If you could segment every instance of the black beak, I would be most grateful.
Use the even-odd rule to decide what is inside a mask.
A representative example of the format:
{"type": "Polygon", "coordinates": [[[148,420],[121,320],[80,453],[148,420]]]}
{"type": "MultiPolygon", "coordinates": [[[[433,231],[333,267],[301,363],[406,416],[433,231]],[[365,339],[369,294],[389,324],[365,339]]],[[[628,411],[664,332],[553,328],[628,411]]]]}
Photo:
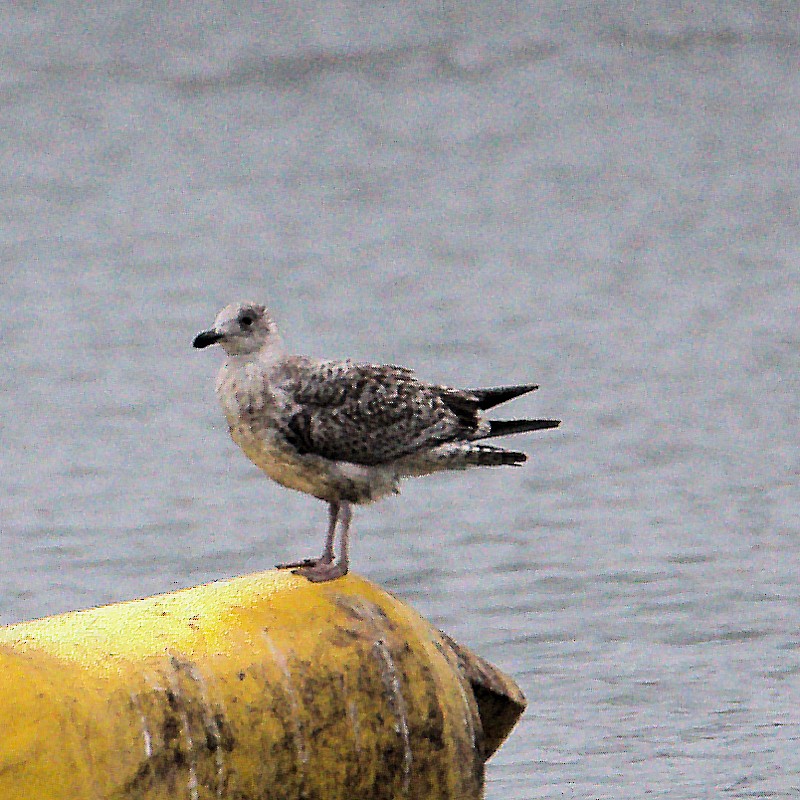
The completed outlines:
{"type": "Polygon", "coordinates": [[[216,343],[223,338],[223,334],[219,333],[213,329],[201,332],[193,339],[193,346],[196,348],[204,348],[216,343]]]}

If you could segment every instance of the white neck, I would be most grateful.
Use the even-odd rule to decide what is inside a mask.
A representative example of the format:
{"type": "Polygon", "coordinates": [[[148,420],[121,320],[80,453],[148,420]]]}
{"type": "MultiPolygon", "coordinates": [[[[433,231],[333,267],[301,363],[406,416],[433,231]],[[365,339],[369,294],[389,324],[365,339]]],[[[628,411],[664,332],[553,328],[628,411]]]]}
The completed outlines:
{"type": "Polygon", "coordinates": [[[259,363],[265,366],[271,365],[283,360],[286,356],[286,352],[282,339],[277,335],[272,334],[260,349],[248,353],[232,354],[228,354],[227,362],[230,367],[243,366],[249,363],[259,363]]]}

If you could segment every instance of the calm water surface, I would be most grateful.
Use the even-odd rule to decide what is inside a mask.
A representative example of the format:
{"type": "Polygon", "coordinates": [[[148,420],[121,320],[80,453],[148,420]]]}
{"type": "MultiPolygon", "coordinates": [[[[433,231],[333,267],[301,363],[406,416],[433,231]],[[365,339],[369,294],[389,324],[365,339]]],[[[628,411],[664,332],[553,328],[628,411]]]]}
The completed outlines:
{"type": "Polygon", "coordinates": [[[220,353],[193,353],[189,343],[223,304],[242,297],[266,300],[298,352],[412,364],[424,378],[466,386],[535,380],[543,388],[513,412],[563,418],[563,429],[518,441],[532,456],[526,468],[436,477],[408,485],[402,496],[356,512],[355,569],[403,597],[442,628],[515,676],[530,699],[528,713],[488,769],[487,798],[792,798],[800,796],[800,653],[798,399],[800,212],[800,20],[792,3],[652,3],[633,13],[625,3],[497,3],[295,4],[265,14],[249,4],[199,4],[157,13],[123,0],[92,13],[82,4],[7,4],[0,12],[0,301],[3,320],[0,379],[0,621],[9,622],[164,591],[261,568],[318,550],[325,524],[324,505],[267,482],[231,443],[212,389],[220,353]]]}

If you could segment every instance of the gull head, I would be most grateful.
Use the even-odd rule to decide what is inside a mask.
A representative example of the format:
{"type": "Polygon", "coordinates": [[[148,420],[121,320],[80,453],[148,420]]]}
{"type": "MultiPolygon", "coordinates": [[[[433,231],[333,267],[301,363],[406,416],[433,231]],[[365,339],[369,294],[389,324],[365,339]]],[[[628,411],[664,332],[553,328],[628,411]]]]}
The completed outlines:
{"type": "Polygon", "coordinates": [[[219,312],[211,329],[199,333],[193,341],[194,348],[204,348],[217,343],[230,355],[249,355],[264,349],[268,343],[277,344],[279,340],[276,326],[263,305],[248,302],[230,304],[219,312]]]}

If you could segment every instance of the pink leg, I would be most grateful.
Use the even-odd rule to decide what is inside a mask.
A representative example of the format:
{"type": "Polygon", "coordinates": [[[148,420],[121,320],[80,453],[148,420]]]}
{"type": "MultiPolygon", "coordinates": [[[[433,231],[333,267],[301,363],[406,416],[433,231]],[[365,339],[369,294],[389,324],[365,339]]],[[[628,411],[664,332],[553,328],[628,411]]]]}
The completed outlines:
{"type": "Polygon", "coordinates": [[[335,564],[330,561],[326,563],[320,561],[312,565],[304,566],[294,570],[294,574],[302,575],[312,582],[327,582],[346,575],[349,568],[349,530],[352,513],[350,503],[341,502],[341,548],[339,560],[335,564]]]}
{"type": "Polygon", "coordinates": [[[283,563],[276,565],[276,568],[281,569],[305,567],[312,567],[318,564],[329,564],[333,562],[334,556],[334,543],[337,519],[339,515],[340,505],[333,502],[329,504],[329,522],[323,554],[319,559],[309,558],[296,562],[283,563]]]}
{"type": "Polygon", "coordinates": [[[341,507],[339,503],[329,503],[329,525],[327,533],[325,547],[320,561],[327,564],[333,562],[334,558],[334,546],[336,526],[341,507]]]}

